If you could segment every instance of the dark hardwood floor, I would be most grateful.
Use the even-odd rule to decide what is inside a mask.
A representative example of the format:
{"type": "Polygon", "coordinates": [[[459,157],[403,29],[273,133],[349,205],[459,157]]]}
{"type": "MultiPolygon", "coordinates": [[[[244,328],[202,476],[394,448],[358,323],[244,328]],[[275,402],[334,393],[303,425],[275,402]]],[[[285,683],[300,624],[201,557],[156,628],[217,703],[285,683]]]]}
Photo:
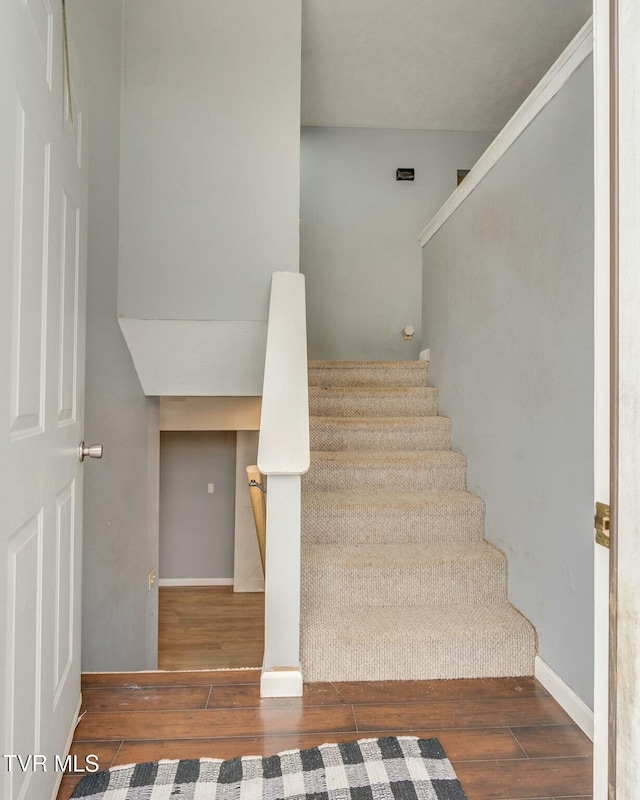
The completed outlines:
{"type": "Polygon", "coordinates": [[[264,593],[236,593],[230,587],[160,587],[159,596],[158,667],[164,670],[182,670],[257,667],[261,665],[264,647],[264,593]]]}
{"type": "MultiPolygon", "coordinates": [[[[289,748],[310,747],[329,741],[346,741],[380,735],[438,736],[455,768],[469,800],[501,800],[587,798],[591,796],[591,743],[534,678],[449,681],[308,684],[302,698],[259,699],[259,670],[215,672],[170,672],[115,674],[90,674],[83,676],[83,716],[77,728],[72,750],[81,766],[86,754],[97,754],[102,770],[114,765],[168,758],[229,757],[251,754],[269,755],[289,748]]],[[[65,776],[57,800],[68,799],[79,777],[65,776]]]]}
{"type": "MultiPolygon", "coordinates": [[[[254,667],[262,662],[264,595],[234,594],[229,588],[162,588],[160,592],[160,667],[166,672],[95,674],[83,675],[83,715],[75,733],[72,751],[81,767],[87,754],[97,755],[100,768],[164,758],[232,757],[253,754],[269,755],[286,749],[311,747],[329,741],[345,741],[381,735],[414,735],[439,738],[455,768],[469,800],[560,800],[591,797],[592,744],[534,678],[474,680],[307,684],[302,698],[260,699],[258,669],[213,670],[220,668],[254,667]]],[[[57,800],[67,800],[80,776],[65,775],[57,800]]]]}

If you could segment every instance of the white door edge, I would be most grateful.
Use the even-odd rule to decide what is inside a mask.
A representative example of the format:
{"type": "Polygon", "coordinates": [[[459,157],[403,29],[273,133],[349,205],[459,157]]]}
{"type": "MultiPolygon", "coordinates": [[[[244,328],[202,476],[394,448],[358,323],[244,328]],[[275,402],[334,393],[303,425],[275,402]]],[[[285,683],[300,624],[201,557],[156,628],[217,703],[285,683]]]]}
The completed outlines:
{"type": "MultiPolygon", "coordinates": [[[[609,503],[610,471],[609,467],[610,391],[610,308],[609,304],[610,264],[610,160],[609,137],[610,112],[609,89],[609,0],[594,0],[594,290],[594,508],[596,502],[609,503]]],[[[594,751],[593,796],[595,800],[606,800],[608,789],[609,600],[609,551],[595,543],[593,538],[594,556],[594,708],[593,731],[594,751]]],[[[584,532],[593,537],[593,531],[584,532]]]]}

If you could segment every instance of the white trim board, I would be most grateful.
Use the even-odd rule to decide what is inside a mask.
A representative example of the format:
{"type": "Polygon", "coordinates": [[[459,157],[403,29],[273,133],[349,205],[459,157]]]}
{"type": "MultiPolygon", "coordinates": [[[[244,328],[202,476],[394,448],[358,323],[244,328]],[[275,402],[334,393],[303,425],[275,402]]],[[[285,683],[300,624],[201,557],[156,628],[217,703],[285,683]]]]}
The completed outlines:
{"type": "Polygon", "coordinates": [[[287,668],[265,669],[263,665],[260,684],[260,694],[261,698],[277,697],[300,697],[303,693],[303,680],[302,673],[300,668],[287,668]]]}
{"type": "Polygon", "coordinates": [[[496,164],[543,109],[556,95],[576,70],[593,51],[593,20],[591,17],[584,25],[560,56],[489,146],[470,171],[423,230],[418,239],[422,248],[428,242],[496,164]]]}
{"type": "Polygon", "coordinates": [[[580,729],[593,741],[594,735],[594,716],[592,711],[540,656],[536,656],[535,663],[535,677],[573,720],[580,729]]]}
{"type": "Polygon", "coordinates": [[[233,578],[184,578],[170,579],[162,578],[158,580],[158,587],[169,586],[226,586],[233,586],[234,582],[233,578]]]}
{"type": "MultiPolygon", "coordinates": [[[[160,673],[161,674],[169,674],[177,672],[171,669],[163,670],[164,669],[144,670],[108,671],[90,671],[81,673],[84,675],[133,675],[137,674],[144,675],[160,673]]],[[[194,673],[226,672],[249,671],[257,671],[261,670],[261,666],[250,666],[246,667],[231,667],[211,668],[189,669],[179,670],[179,672],[194,673]]]]}

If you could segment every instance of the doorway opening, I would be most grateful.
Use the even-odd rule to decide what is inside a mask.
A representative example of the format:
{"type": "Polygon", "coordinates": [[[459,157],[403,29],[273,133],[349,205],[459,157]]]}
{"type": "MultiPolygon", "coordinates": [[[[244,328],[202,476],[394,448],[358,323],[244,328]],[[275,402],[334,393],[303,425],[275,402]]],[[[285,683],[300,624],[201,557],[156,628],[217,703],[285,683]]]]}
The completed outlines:
{"type": "Polygon", "coordinates": [[[256,462],[258,431],[214,430],[172,430],[161,432],[160,450],[158,668],[162,670],[229,669],[261,666],[264,646],[264,584],[245,473],[246,466],[256,462]]]}

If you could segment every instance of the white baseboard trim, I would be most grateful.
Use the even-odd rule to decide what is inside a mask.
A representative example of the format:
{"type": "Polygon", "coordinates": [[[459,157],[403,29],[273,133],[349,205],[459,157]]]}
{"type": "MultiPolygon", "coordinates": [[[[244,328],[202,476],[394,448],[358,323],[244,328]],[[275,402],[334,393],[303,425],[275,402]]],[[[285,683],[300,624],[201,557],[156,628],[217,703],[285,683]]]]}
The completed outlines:
{"type": "Polygon", "coordinates": [[[165,579],[162,578],[158,580],[158,586],[172,586],[177,587],[181,586],[185,587],[190,586],[233,586],[234,583],[233,578],[193,578],[165,579]]]}
{"type": "Polygon", "coordinates": [[[303,680],[300,668],[291,668],[265,669],[263,666],[260,684],[260,694],[262,698],[275,697],[300,697],[303,693],[303,680]]]}
{"type": "Polygon", "coordinates": [[[234,593],[264,593],[264,580],[256,581],[243,582],[240,586],[242,588],[238,588],[238,584],[234,584],[234,593]]]}
{"type": "Polygon", "coordinates": [[[535,663],[535,677],[589,738],[593,741],[594,735],[594,716],[592,711],[540,656],[536,656],[535,663]]]}

